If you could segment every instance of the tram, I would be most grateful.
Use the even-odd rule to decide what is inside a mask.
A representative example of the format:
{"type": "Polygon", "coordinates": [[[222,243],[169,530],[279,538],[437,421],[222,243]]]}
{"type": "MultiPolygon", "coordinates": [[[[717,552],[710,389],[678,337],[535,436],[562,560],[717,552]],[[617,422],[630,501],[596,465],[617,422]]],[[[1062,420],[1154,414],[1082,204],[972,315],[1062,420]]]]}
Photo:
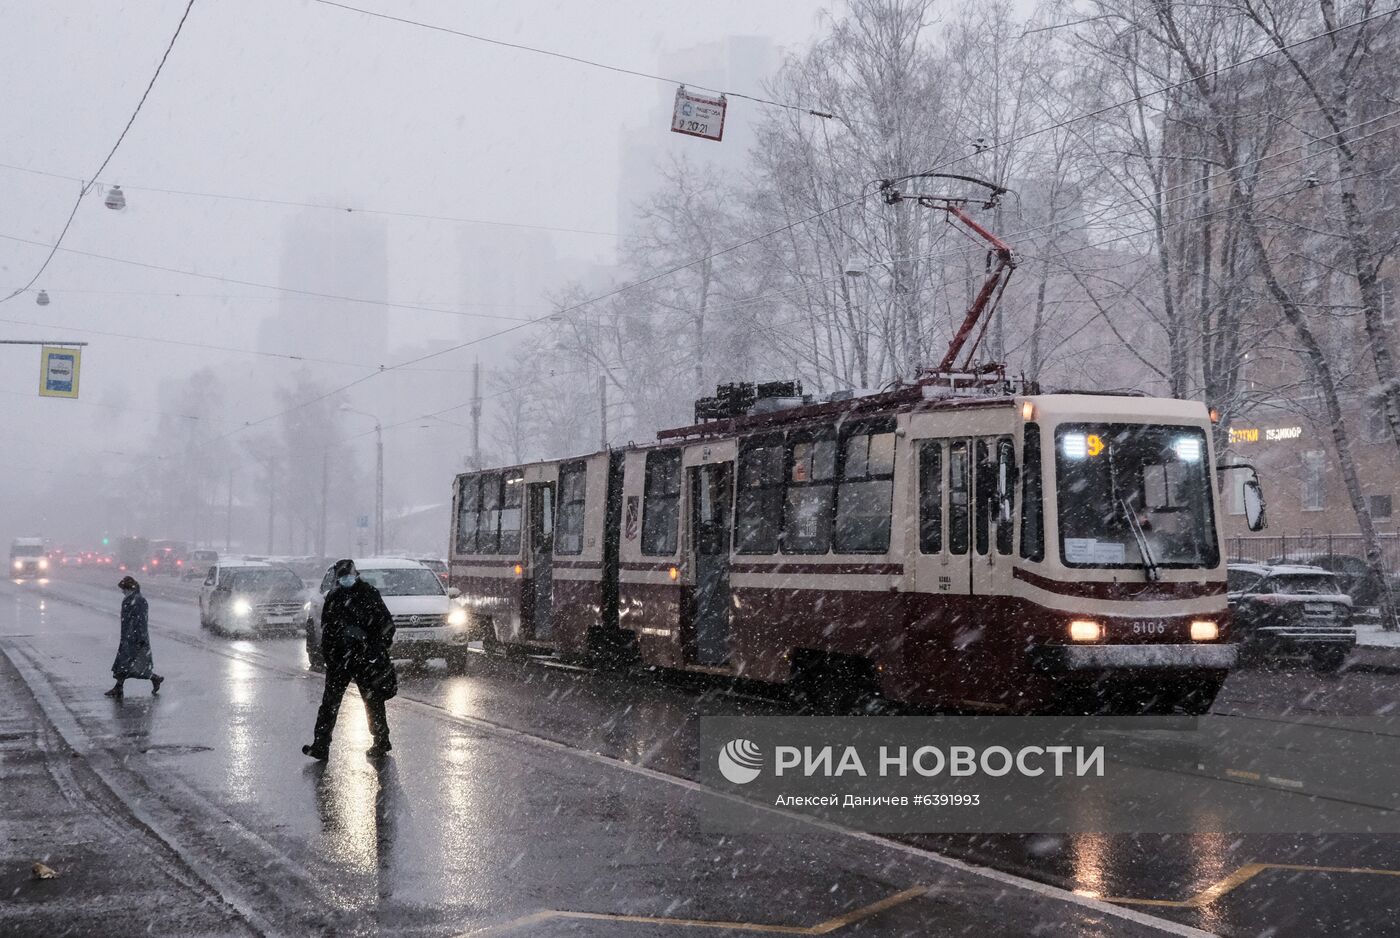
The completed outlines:
{"type": "MultiPolygon", "coordinates": [[[[878,182],[885,203],[908,201],[939,212],[989,246],[986,277],[938,366],[899,387],[877,393],[846,391],[816,400],[794,382],[727,385],[697,403],[693,425],[659,432],[656,443],[460,475],[454,487],[450,578],[467,599],[474,626],[487,645],[567,655],[624,653],[654,667],[794,685],[805,697],[842,709],[871,693],[914,705],[996,712],[1205,712],[1233,663],[1210,416],[1202,403],[1124,394],[1052,392],[1008,380],[1002,364],[975,362],[974,354],[1015,264],[1011,248],[967,214],[974,201],[991,208],[1005,189],[971,177],[926,173],[878,182]],[[949,195],[948,185],[983,193],[949,195]]],[[[1263,503],[1256,474],[1243,487],[1250,528],[1263,527],[1263,503]]]]}
{"type": "Polygon", "coordinates": [[[450,572],[487,644],[570,655],[630,652],[646,665],[793,685],[812,697],[838,701],[868,692],[916,705],[990,711],[1205,711],[1233,663],[1209,414],[1200,402],[1098,393],[1014,394],[973,380],[963,390],[938,375],[889,392],[814,401],[794,386],[734,386],[698,404],[696,424],[659,433],[656,443],[461,475],[455,480],[450,572]]]}

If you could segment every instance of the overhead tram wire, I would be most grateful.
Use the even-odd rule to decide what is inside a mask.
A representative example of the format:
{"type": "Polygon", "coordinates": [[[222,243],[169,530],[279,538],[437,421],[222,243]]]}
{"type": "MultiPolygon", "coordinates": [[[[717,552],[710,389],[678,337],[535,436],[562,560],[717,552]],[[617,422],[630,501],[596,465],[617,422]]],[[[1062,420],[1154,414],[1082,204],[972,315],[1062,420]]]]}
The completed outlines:
{"type": "MultiPolygon", "coordinates": [[[[500,314],[479,313],[415,304],[409,304],[369,298],[326,293],[212,274],[70,248],[56,248],[64,253],[203,279],[315,298],[451,315],[480,318],[514,320],[522,322],[533,322],[537,320],[500,314]]],[[[0,233],[0,239],[27,244],[45,246],[44,242],[0,233]]]]}
{"type": "MultiPolygon", "coordinates": [[[[516,332],[531,325],[538,325],[695,266],[759,241],[787,231],[857,203],[868,197],[868,186],[858,196],[669,269],[628,283],[595,297],[586,299],[554,313],[498,330],[482,337],[453,345],[379,370],[286,409],[246,423],[242,427],[205,441],[211,443],[286,415],[359,385],[377,376],[516,332]]],[[[1055,130],[1193,83],[1195,78],[1163,86],[1001,141],[981,151],[999,148],[1055,130]]],[[[1293,43],[1273,48],[1243,60],[1225,65],[1211,71],[1205,77],[1218,75],[1351,28],[1357,27],[1400,11],[1389,10],[1297,40],[1293,43]]],[[[934,172],[971,158],[971,153],[942,162],[926,172],[934,172]]],[[[396,18],[348,7],[330,0],[312,0],[319,3],[350,9],[390,19],[396,18]]]]}
{"type": "MultiPolygon", "coordinates": [[[[358,302],[446,314],[515,320],[524,323],[537,321],[539,317],[514,317],[497,314],[471,313],[427,305],[399,304],[376,300],[310,292],[276,285],[234,279],[218,275],[148,264],[144,262],[64,248],[63,250],[116,263],[138,265],[195,277],[263,288],[326,300],[358,302]]],[[[706,306],[707,314],[752,308],[766,300],[808,290],[816,286],[841,280],[846,274],[806,280],[798,284],[724,304],[706,306]]],[[[1308,148],[1344,132],[1356,130],[1400,114],[1398,109],[1359,121],[1338,131],[1240,163],[1238,169],[1277,159],[1281,155],[1308,148]]],[[[1127,199],[1100,205],[1081,227],[1087,228],[1102,221],[1107,213],[1118,208],[1130,209],[1142,200],[1127,199]]],[[[1164,187],[1160,195],[1198,185],[1203,181],[1228,174],[1228,170],[1221,169],[1188,181],[1164,187]]],[[[889,257],[888,262],[947,258],[966,252],[960,251],[940,251],[913,255],[889,257]]],[[[141,296],[203,296],[198,294],[63,290],[50,293],[89,293],[141,296]]],[[[1041,224],[1005,233],[1002,237],[1011,239],[1045,230],[1053,225],[1041,224]]],[[[1318,154],[1308,155],[1269,167],[1272,172],[1314,159],[1318,154]]],[[[235,300],[268,301],[278,297],[247,297],[219,295],[208,298],[235,300]]],[[[1366,139],[1397,128],[1390,126],[1353,138],[1353,142],[1366,139]]],[[[1165,200],[1159,207],[1165,207],[1182,202],[1181,197],[1165,200]]],[[[0,234],[2,238],[34,244],[41,243],[0,234]]],[[[554,310],[539,314],[551,318],[562,314],[554,310]]],[[[1130,213],[1124,212],[1110,219],[1110,225],[1130,213]]],[[[697,312],[695,308],[667,310],[671,312],[697,312]]],[[[138,339],[142,337],[118,335],[123,338],[138,339]]],[[[1017,251],[1019,256],[1028,257],[1025,251],[1017,251]]],[[[339,362],[328,362],[332,364],[352,364],[339,362]]]]}
{"type": "MultiPolygon", "coordinates": [[[[339,205],[274,198],[149,186],[123,182],[123,189],[130,192],[145,192],[179,196],[321,210],[335,213],[373,215],[388,217],[501,227],[616,238],[620,237],[618,232],[605,230],[543,225],[487,219],[339,205]]],[[[82,183],[82,179],[65,174],[0,162],[0,169],[82,183]]],[[[103,180],[93,180],[97,184],[103,180]]]]}
{"type": "Polygon", "coordinates": [[[605,63],[569,54],[485,36],[452,28],[349,5],[335,0],[312,0],[321,5],[418,28],[439,32],[483,43],[558,59],[615,73],[678,86],[691,87],[729,97],[751,101],[760,104],[794,111],[825,119],[833,118],[832,113],[814,108],[703,85],[678,79],[605,63]]]}
{"type": "MultiPolygon", "coordinates": [[[[806,291],[821,285],[839,281],[847,275],[843,274],[805,280],[797,284],[727,303],[706,306],[705,313],[715,313],[746,310],[761,305],[764,301],[806,291]]],[[[512,317],[499,314],[467,313],[451,309],[426,305],[396,304],[383,301],[297,291],[297,295],[326,300],[359,302],[454,315],[476,316],[530,322],[539,317],[512,317]]],[[[1398,109],[1363,120],[1330,134],[1267,154],[1237,165],[1242,168],[1277,159],[1281,155],[1309,148],[1343,132],[1356,130],[1400,114],[1398,109]]],[[[155,297],[189,297],[243,301],[272,301],[280,298],[273,296],[249,296],[127,291],[49,290],[57,295],[62,293],[155,297]]],[[[223,276],[161,266],[157,268],[174,273],[285,292],[296,289],[277,285],[235,280],[223,276]]],[[[1099,205],[1080,228],[1097,226],[1113,209],[1131,209],[1142,200],[1127,199],[1099,205]]],[[[886,258],[885,262],[912,261],[945,258],[962,255],[964,251],[940,251],[886,258]]],[[[1188,181],[1167,186],[1160,190],[1161,195],[1199,185],[1202,181],[1227,174],[1228,170],[1221,169],[1188,181]]],[[[1013,239],[1054,227],[1047,223],[1004,233],[1003,238],[1013,239]]],[[[1316,158],[1317,154],[1310,153],[1306,156],[1269,166],[1270,173],[1316,158]]],[[[98,254],[88,253],[84,255],[116,263],[146,265],[142,262],[98,254]]],[[[1354,142],[1395,130],[1393,125],[1352,138],[1354,142]]],[[[324,360],[328,364],[353,365],[366,368],[378,367],[372,365],[324,360]]],[[[665,312],[682,313],[698,312],[696,308],[668,308],[665,312]]],[[[147,337],[109,333],[97,333],[135,340],[143,340],[147,337]]],[[[1173,197],[1161,203],[1161,209],[1185,200],[1173,197]]],[[[1131,212],[1123,212],[1108,221],[1112,225],[1131,212]]],[[[262,354],[251,350],[230,348],[226,351],[262,354]]],[[[303,361],[322,361],[303,356],[287,356],[303,361]]],[[[560,314],[553,309],[539,314],[552,317],[560,314]]],[[[538,306],[511,306],[515,308],[540,310],[538,306]]],[[[1032,257],[1022,249],[1016,252],[1022,258],[1032,257]]],[[[149,341],[167,341],[150,337],[149,341]]],[[[490,306],[498,304],[463,304],[490,306]]],[[[10,238],[0,233],[0,238],[10,238]]]]}
{"type": "Polygon", "coordinates": [[[151,78],[117,139],[89,181],[84,183],[64,224],[42,264],[26,284],[0,299],[0,303],[7,302],[30,289],[47,268],[58,251],[71,226],[83,199],[96,183],[124,140],[161,73],[181,33],[195,0],[187,0],[186,6],[151,78]]]}

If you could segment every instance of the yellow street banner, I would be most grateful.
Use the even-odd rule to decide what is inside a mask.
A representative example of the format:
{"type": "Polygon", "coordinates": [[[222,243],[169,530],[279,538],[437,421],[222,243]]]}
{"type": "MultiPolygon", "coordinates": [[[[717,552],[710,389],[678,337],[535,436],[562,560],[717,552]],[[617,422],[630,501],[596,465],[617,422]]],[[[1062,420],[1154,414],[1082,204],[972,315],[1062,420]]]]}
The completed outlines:
{"type": "Polygon", "coordinates": [[[81,356],[81,348],[43,346],[41,352],[41,379],[39,392],[41,396],[75,398],[79,397],[79,379],[81,356]]]}

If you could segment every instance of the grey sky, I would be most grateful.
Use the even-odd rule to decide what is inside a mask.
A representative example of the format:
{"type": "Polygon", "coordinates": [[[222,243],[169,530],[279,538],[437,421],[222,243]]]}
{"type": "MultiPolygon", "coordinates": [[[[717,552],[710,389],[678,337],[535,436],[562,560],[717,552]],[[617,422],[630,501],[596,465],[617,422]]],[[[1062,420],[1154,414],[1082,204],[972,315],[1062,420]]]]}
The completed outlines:
{"type": "MultiPolygon", "coordinates": [[[[68,248],[253,281],[276,282],[284,227],[295,208],[135,191],[142,186],[601,230],[616,230],[619,129],[644,123],[669,86],[371,18],[304,0],[197,0],[180,44],[104,180],[133,187],[126,212],[113,214],[90,195],[64,245],[68,248]]],[[[41,309],[29,295],[1,305],[0,337],[89,338],[81,404],[35,398],[37,352],[6,350],[0,389],[17,436],[82,442],[94,448],[120,449],[121,436],[143,436],[154,416],[91,406],[169,409],[154,397],[155,378],[217,364],[235,386],[252,375],[248,356],[77,333],[67,326],[253,349],[258,318],[276,309],[276,293],[60,253],[39,283],[55,300],[41,309]]],[[[117,4],[5,0],[0,6],[1,163],[78,178],[92,171],[121,129],[178,19],[183,0],[117,4]]],[[[659,53],[734,35],[767,35],[781,46],[798,47],[816,36],[821,3],[808,0],[620,3],[523,2],[462,4],[437,0],[364,0],[365,7],[646,71],[657,70],[659,53]]],[[[389,300],[469,308],[460,273],[458,223],[389,219],[389,300]]],[[[0,168],[0,235],[49,243],[66,217],[77,183],[0,168]]],[[[43,248],[0,239],[0,294],[24,284],[44,255],[43,248]]],[[[560,257],[607,263],[614,243],[606,237],[560,233],[553,240],[560,257]]],[[[401,337],[409,346],[460,331],[460,319],[422,314],[423,335],[401,337]]],[[[40,447],[16,456],[14,465],[56,467],[62,452],[40,447]]],[[[402,417],[422,401],[396,401],[394,378],[374,388],[402,417]]],[[[327,365],[316,373],[335,382],[355,377],[356,370],[327,365]]],[[[735,101],[731,121],[751,120],[759,106],[735,101]]],[[[438,367],[470,366],[470,353],[438,359],[438,367]]]]}

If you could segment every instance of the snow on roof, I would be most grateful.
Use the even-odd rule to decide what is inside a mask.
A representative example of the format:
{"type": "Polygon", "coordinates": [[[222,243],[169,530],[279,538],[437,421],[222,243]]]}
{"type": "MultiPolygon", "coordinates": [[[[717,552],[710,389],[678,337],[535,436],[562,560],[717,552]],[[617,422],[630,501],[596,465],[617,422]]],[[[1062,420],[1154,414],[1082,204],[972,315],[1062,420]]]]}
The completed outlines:
{"type": "Polygon", "coordinates": [[[421,564],[417,560],[405,558],[389,557],[372,557],[368,558],[351,558],[357,569],[390,569],[421,568],[421,564]]]}
{"type": "Polygon", "coordinates": [[[1316,566],[1301,564],[1280,564],[1276,565],[1250,562],[1242,563],[1230,562],[1227,567],[1231,571],[1238,571],[1258,574],[1259,576],[1273,575],[1295,576],[1300,575],[1335,577],[1332,572],[1316,566]]]}

